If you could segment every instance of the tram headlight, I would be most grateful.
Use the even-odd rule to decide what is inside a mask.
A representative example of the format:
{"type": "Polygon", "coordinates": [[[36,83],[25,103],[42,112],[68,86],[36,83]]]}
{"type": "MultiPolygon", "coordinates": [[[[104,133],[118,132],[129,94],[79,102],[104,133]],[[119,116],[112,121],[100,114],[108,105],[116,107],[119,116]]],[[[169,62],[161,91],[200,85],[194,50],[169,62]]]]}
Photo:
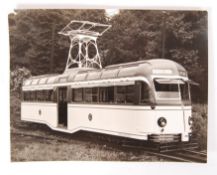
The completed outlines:
{"type": "Polygon", "coordinates": [[[157,122],[160,127],[165,127],[167,123],[167,121],[164,117],[160,117],[157,122]]]}
{"type": "Polygon", "coordinates": [[[193,124],[193,120],[192,117],[189,116],[188,120],[188,124],[191,126],[193,124]]]}

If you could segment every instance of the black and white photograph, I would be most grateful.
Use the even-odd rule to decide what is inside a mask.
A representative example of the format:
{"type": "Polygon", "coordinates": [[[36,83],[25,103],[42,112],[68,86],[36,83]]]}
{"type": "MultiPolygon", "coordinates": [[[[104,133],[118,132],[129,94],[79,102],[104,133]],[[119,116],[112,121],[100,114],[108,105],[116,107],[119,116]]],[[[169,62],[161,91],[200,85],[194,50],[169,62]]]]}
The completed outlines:
{"type": "Polygon", "coordinates": [[[108,9],[15,9],[8,15],[10,50],[10,126],[11,162],[56,161],[107,161],[142,162],[172,162],[207,163],[208,80],[208,10],[202,10],[108,9]]]}

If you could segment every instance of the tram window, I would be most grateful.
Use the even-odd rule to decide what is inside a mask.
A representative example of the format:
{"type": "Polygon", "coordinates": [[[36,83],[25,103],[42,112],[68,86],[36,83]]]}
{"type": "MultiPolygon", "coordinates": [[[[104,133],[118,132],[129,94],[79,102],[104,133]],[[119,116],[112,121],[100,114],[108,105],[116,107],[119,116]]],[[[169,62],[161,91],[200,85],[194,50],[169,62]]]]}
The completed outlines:
{"type": "Polygon", "coordinates": [[[53,90],[49,90],[48,93],[48,101],[53,101],[54,99],[54,94],[53,90]]]}
{"type": "Polygon", "coordinates": [[[24,94],[24,101],[30,101],[34,100],[35,95],[34,91],[25,91],[24,94]]]}
{"type": "Polygon", "coordinates": [[[38,91],[37,96],[38,94],[38,101],[43,101],[43,92],[42,91],[38,91]]]}
{"type": "Polygon", "coordinates": [[[109,103],[115,102],[114,101],[114,87],[108,87],[106,88],[107,90],[107,97],[109,98],[107,98],[109,103]]]}
{"type": "Polygon", "coordinates": [[[161,84],[155,81],[155,85],[156,91],[172,92],[177,92],[178,90],[178,84],[161,84]]]}
{"type": "Polygon", "coordinates": [[[103,87],[100,87],[99,90],[99,102],[108,102],[107,93],[107,88],[103,87]]]}
{"type": "Polygon", "coordinates": [[[36,101],[42,101],[42,96],[43,98],[42,92],[43,91],[36,91],[36,101]]]}
{"type": "Polygon", "coordinates": [[[69,101],[74,101],[74,90],[76,89],[71,89],[71,100],[69,101]]]}
{"type": "Polygon", "coordinates": [[[28,101],[31,101],[31,92],[28,92],[28,101]]]}
{"type": "Polygon", "coordinates": [[[98,99],[99,97],[99,102],[102,103],[113,103],[114,101],[114,86],[110,87],[100,87],[99,90],[99,95],[98,99]]]}
{"type": "Polygon", "coordinates": [[[45,101],[52,101],[52,91],[50,90],[46,91],[45,92],[45,101]]]}
{"type": "Polygon", "coordinates": [[[48,97],[48,91],[43,91],[43,101],[47,101],[48,97]]]}
{"type": "Polygon", "coordinates": [[[36,91],[36,101],[39,101],[39,91],[36,91]]]}
{"type": "Polygon", "coordinates": [[[190,105],[191,104],[190,99],[189,89],[189,85],[186,83],[182,84],[180,84],[181,97],[184,105],[190,105]]]}
{"type": "Polygon", "coordinates": [[[35,101],[38,101],[38,91],[35,91],[35,101]]]}
{"type": "Polygon", "coordinates": [[[40,92],[38,91],[36,91],[36,101],[40,101],[40,92]]]}
{"type": "Polygon", "coordinates": [[[41,101],[45,101],[45,92],[43,91],[41,91],[41,101]]]}
{"type": "Polygon", "coordinates": [[[141,83],[141,101],[139,102],[144,103],[150,102],[149,101],[149,86],[145,83],[141,83]]]}
{"type": "Polygon", "coordinates": [[[34,101],[35,99],[35,92],[33,91],[31,91],[31,101],[34,101]]]}
{"type": "Polygon", "coordinates": [[[44,96],[43,101],[48,101],[48,91],[43,91],[43,98],[44,96]]]}
{"type": "Polygon", "coordinates": [[[92,88],[92,102],[98,102],[98,88],[92,88]]]}
{"type": "Polygon", "coordinates": [[[92,88],[85,88],[85,93],[84,97],[85,95],[85,100],[83,101],[88,102],[92,102],[92,88]]]}
{"type": "Polygon", "coordinates": [[[135,98],[135,87],[134,85],[130,85],[128,86],[117,86],[116,97],[116,102],[119,103],[133,103],[135,98]]]}
{"type": "Polygon", "coordinates": [[[156,80],[154,81],[156,92],[157,98],[166,99],[179,99],[180,97],[179,90],[178,85],[179,87],[178,83],[172,84],[174,83],[160,83],[156,80]]]}
{"type": "Polygon", "coordinates": [[[26,101],[54,101],[54,91],[52,90],[42,90],[38,91],[27,91],[23,92],[23,100],[26,101]]]}
{"type": "Polygon", "coordinates": [[[81,88],[77,89],[74,89],[73,94],[73,101],[76,102],[82,102],[83,100],[83,89],[81,88]]]}
{"type": "Polygon", "coordinates": [[[50,91],[47,91],[47,101],[53,101],[51,99],[52,91],[48,90],[50,91]]]}
{"type": "Polygon", "coordinates": [[[53,91],[51,90],[41,90],[43,91],[39,91],[37,92],[38,96],[37,100],[40,101],[52,101],[52,99],[53,91]]]}
{"type": "Polygon", "coordinates": [[[31,101],[31,91],[29,91],[28,94],[28,101],[31,101]]]}
{"type": "Polygon", "coordinates": [[[30,100],[33,101],[35,100],[35,91],[31,91],[30,100]]]}
{"type": "Polygon", "coordinates": [[[31,101],[31,92],[29,92],[31,91],[27,92],[27,101],[31,101]]]}
{"type": "Polygon", "coordinates": [[[29,91],[28,94],[28,100],[31,101],[31,91],[29,91]]]}
{"type": "Polygon", "coordinates": [[[46,98],[47,95],[47,92],[46,91],[42,91],[42,101],[46,101],[47,96],[46,98]]]}
{"type": "Polygon", "coordinates": [[[126,87],[124,86],[117,86],[116,95],[116,102],[119,103],[125,103],[125,91],[126,87]]]}
{"type": "Polygon", "coordinates": [[[135,86],[133,85],[129,85],[131,86],[126,86],[126,91],[125,89],[126,93],[126,103],[133,103],[135,98],[135,86]]]}

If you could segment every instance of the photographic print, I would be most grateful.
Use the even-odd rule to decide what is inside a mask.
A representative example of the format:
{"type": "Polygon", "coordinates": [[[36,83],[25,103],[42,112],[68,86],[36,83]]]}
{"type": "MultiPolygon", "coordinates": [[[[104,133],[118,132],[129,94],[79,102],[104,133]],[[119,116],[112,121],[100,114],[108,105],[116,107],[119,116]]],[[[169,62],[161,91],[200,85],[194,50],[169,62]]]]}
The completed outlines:
{"type": "Polygon", "coordinates": [[[17,9],[8,16],[10,43],[10,96],[11,162],[38,161],[57,161],[61,160],[70,161],[117,161],[150,162],[186,162],[207,163],[208,79],[208,12],[201,10],[174,10],[80,9],[17,9]]]}

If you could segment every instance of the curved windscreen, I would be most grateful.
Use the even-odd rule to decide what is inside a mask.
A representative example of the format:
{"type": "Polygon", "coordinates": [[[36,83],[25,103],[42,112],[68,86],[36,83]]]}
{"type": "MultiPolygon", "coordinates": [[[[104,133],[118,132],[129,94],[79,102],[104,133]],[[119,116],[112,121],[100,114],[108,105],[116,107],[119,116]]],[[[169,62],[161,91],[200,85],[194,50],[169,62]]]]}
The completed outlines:
{"type": "Polygon", "coordinates": [[[155,79],[154,81],[156,96],[156,100],[158,104],[183,104],[185,105],[190,104],[190,98],[189,87],[188,83],[178,79],[165,79],[161,78],[163,79],[155,79]]]}

